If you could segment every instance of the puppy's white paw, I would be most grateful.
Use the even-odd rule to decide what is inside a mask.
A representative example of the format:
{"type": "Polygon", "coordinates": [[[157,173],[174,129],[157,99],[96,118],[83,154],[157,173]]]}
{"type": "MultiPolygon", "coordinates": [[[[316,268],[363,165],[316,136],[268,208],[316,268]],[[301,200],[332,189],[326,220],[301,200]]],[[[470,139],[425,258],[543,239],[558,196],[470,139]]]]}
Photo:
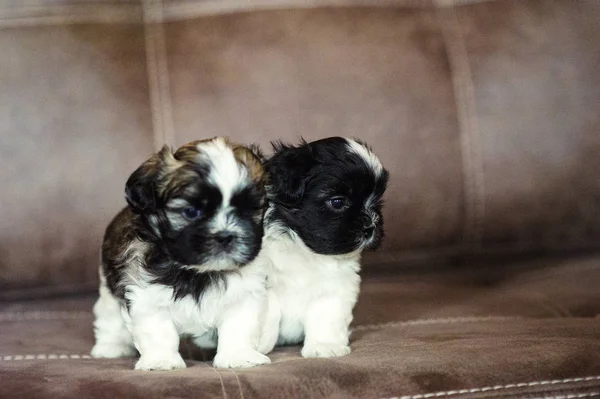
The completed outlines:
{"type": "Polygon", "coordinates": [[[186,364],[182,358],[177,352],[172,354],[150,354],[142,355],[136,364],[135,367],[136,370],[149,370],[164,371],[180,369],[186,368],[186,364]]]}
{"type": "Polygon", "coordinates": [[[138,353],[133,346],[125,344],[96,343],[91,351],[91,356],[95,358],[114,358],[133,357],[138,353]]]}
{"type": "Polygon", "coordinates": [[[302,348],[301,353],[303,357],[308,358],[325,358],[345,356],[351,352],[350,347],[346,345],[325,343],[316,343],[318,344],[306,345],[302,348]]]}
{"type": "Polygon", "coordinates": [[[247,368],[269,363],[271,362],[269,358],[255,350],[247,348],[249,349],[241,349],[226,351],[219,351],[216,355],[213,361],[213,366],[219,368],[247,368]]]}

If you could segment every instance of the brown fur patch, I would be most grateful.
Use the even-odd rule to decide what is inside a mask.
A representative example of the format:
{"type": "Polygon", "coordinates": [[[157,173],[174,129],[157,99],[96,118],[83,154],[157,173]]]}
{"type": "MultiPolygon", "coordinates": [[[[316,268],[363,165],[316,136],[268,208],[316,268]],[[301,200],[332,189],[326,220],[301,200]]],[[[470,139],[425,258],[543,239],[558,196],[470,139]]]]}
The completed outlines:
{"type": "MultiPolygon", "coordinates": [[[[195,159],[200,152],[197,147],[198,144],[212,142],[220,138],[218,137],[212,137],[214,138],[193,141],[183,145],[177,149],[174,155],[175,159],[183,161],[195,162],[195,159]]],[[[224,140],[227,142],[229,141],[226,139],[224,140]]]]}
{"type": "Polygon", "coordinates": [[[251,150],[247,147],[240,145],[231,143],[230,146],[237,160],[243,164],[249,171],[251,177],[253,181],[259,183],[264,184],[266,176],[263,166],[258,156],[251,150]]]}
{"type": "Polygon", "coordinates": [[[197,146],[199,144],[212,142],[220,139],[224,141],[227,147],[229,147],[232,151],[236,160],[248,169],[251,178],[255,183],[264,184],[265,178],[265,172],[260,159],[250,148],[237,143],[232,142],[226,137],[212,137],[214,138],[193,141],[182,146],[176,151],[174,155],[175,159],[182,161],[194,161],[194,159],[200,152],[197,146]]]}

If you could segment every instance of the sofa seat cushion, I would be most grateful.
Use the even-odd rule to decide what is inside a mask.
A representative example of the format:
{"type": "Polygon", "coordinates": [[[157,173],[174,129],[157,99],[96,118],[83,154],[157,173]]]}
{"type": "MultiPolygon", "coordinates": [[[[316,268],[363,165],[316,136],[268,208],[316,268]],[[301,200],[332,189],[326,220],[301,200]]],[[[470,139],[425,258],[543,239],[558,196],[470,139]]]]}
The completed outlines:
{"type": "Polygon", "coordinates": [[[436,272],[434,267],[406,270],[389,277],[366,277],[357,308],[350,355],[334,359],[302,359],[298,347],[278,348],[271,356],[272,364],[252,369],[238,370],[213,369],[209,354],[195,349],[187,342],[181,343],[188,369],[172,372],[141,372],[132,370],[136,359],[91,359],[88,354],[93,344],[91,308],[94,296],[40,301],[3,303],[0,310],[0,397],[40,398],[127,397],[161,398],[166,397],[402,397],[413,399],[433,397],[558,397],[572,395],[592,397],[600,393],[600,256],[512,261],[500,269],[491,262],[476,262],[453,272],[436,272]]]}

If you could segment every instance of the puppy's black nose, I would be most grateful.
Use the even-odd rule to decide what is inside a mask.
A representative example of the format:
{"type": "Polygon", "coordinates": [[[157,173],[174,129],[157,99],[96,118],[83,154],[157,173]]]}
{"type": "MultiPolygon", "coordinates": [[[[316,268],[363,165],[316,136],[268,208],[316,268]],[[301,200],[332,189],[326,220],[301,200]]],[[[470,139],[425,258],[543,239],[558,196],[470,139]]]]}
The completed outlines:
{"type": "Polygon", "coordinates": [[[373,233],[375,230],[375,226],[373,223],[372,225],[363,227],[363,232],[365,236],[370,237],[373,233]]]}
{"type": "Polygon", "coordinates": [[[363,226],[369,226],[373,224],[372,218],[367,214],[362,212],[361,219],[363,226]]]}
{"type": "Polygon", "coordinates": [[[373,220],[369,215],[363,213],[362,217],[363,231],[365,235],[369,235],[373,233],[375,229],[375,224],[373,220]]]}
{"type": "Polygon", "coordinates": [[[215,236],[215,240],[224,248],[229,248],[231,245],[235,237],[235,235],[229,232],[221,232],[223,233],[219,233],[215,236]]]}

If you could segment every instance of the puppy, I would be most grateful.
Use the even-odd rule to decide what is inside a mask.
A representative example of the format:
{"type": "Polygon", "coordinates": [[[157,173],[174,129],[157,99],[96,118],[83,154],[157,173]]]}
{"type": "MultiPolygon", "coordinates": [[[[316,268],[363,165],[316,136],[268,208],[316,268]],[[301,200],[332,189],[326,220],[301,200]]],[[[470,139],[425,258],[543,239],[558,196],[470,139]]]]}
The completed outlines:
{"type": "Polygon", "coordinates": [[[107,228],[102,247],[100,274],[100,296],[94,307],[96,343],[91,353],[95,357],[113,358],[141,354],[134,369],[145,370],[169,370],[187,367],[178,351],[180,335],[191,335],[199,346],[216,348],[215,367],[248,367],[271,362],[267,357],[257,352],[259,329],[266,306],[265,269],[251,263],[260,251],[263,232],[263,218],[266,205],[264,169],[258,156],[248,148],[233,144],[223,137],[185,144],[174,153],[166,146],[137,169],[128,179],[125,192],[128,206],[117,215],[107,228]]]}
{"type": "Polygon", "coordinates": [[[327,357],[342,356],[350,353],[349,340],[349,325],[352,319],[352,311],[359,293],[359,273],[361,252],[366,249],[375,249],[383,239],[382,198],[387,186],[388,173],[379,160],[365,144],[350,139],[335,137],[309,143],[303,142],[298,147],[274,144],[275,153],[266,163],[268,178],[267,192],[270,204],[265,219],[266,230],[260,259],[271,267],[268,277],[269,296],[269,314],[261,336],[260,350],[267,354],[275,344],[293,344],[305,341],[301,352],[303,357],[327,357]]]}

